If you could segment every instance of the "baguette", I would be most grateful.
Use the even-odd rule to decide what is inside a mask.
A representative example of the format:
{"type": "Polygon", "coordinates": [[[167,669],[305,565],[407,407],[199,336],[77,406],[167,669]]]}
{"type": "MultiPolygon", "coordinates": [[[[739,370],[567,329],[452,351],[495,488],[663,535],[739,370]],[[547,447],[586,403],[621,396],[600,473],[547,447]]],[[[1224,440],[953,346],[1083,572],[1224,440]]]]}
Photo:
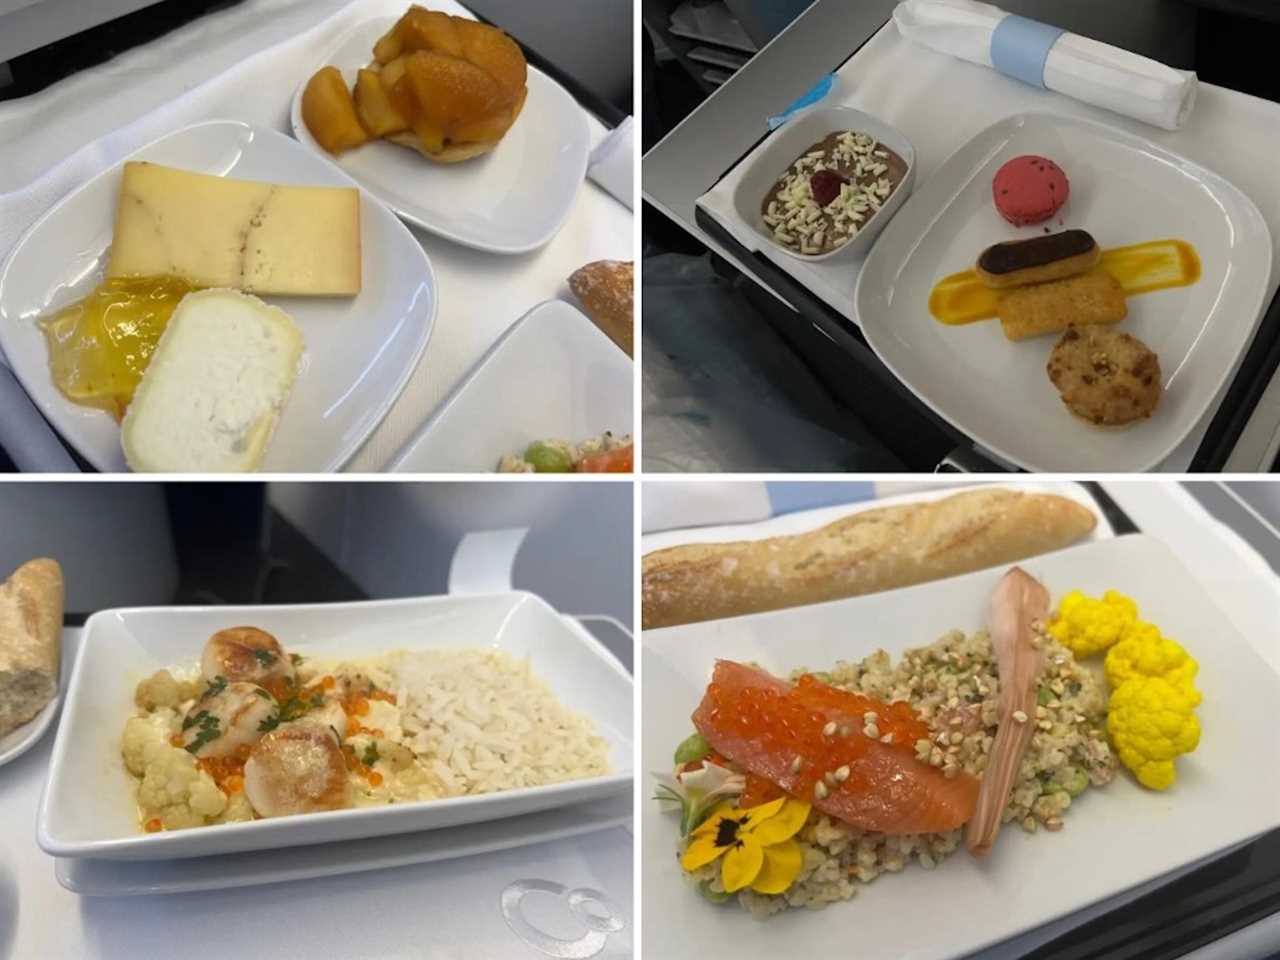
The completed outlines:
{"type": "Polygon", "coordinates": [[[642,560],[642,628],[649,629],[809,604],[892,589],[1009,563],[1066,546],[1092,532],[1097,520],[1087,507],[1064,497],[986,487],[934,501],[868,510],[835,521],[812,532],[757,541],[686,545],[649,553],[642,560]]]}
{"type": "Polygon", "coordinates": [[[56,694],[58,687],[63,608],[63,581],[60,565],[52,559],[37,559],[24,564],[0,587],[0,737],[33,719],[56,694]]]}
{"type": "Polygon", "coordinates": [[[634,298],[634,263],[627,261],[596,261],[585,265],[569,276],[570,288],[582,304],[589,318],[621,349],[629,356],[633,358],[634,298]]]}

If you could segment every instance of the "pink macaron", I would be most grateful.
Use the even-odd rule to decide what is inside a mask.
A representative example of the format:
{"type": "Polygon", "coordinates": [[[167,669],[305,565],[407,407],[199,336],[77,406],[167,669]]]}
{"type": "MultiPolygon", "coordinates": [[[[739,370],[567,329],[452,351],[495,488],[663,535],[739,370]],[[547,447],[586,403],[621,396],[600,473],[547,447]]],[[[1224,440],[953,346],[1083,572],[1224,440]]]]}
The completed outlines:
{"type": "Polygon", "coordinates": [[[993,197],[996,208],[1004,219],[1018,226],[1035,224],[1051,218],[1065,203],[1069,195],[1069,181],[1060,167],[1046,157],[1024,154],[1009,161],[999,168],[993,180],[993,197]]]}

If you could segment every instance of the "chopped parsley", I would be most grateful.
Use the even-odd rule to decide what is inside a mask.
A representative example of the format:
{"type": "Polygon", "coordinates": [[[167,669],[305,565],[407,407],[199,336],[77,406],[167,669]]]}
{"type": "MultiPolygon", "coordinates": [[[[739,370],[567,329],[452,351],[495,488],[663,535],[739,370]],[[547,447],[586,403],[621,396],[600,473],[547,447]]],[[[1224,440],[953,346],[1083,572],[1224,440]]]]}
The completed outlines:
{"type": "Polygon", "coordinates": [[[376,741],[370,741],[361,759],[366,766],[373,766],[380,758],[377,747],[376,741]]]}
{"type": "Polygon", "coordinates": [[[322,693],[317,693],[305,700],[301,700],[295,693],[281,704],[279,712],[279,722],[289,721],[299,719],[310,710],[322,707],[324,703],[324,697],[322,693]]]}
{"type": "Polygon", "coordinates": [[[216,696],[224,691],[229,681],[224,677],[220,675],[214,678],[205,689],[200,698],[201,701],[216,696]]]}
{"type": "Polygon", "coordinates": [[[188,752],[195,754],[206,744],[221,737],[220,722],[216,716],[202,710],[192,718],[188,718],[192,721],[189,725],[184,720],[184,727],[195,726],[199,728],[196,737],[184,747],[188,752]]]}
{"type": "Polygon", "coordinates": [[[261,698],[268,699],[272,699],[271,694],[266,690],[260,687],[255,691],[261,698]]]}
{"type": "Polygon", "coordinates": [[[269,716],[260,722],[257,728],[258,732],[266,733],[277,728],[280,723],[280,713],[274,713],[269,716]]]}
{"type": "Polygon", "coordinates": [[[254,649],[253,654],[255,658],[261,666],[268,667],[275,663],[278,659],[277,655],[271,651],[266,649],[254,649]]]}
{"type": "Polygon", "coordinates": [[[295,653],[291,653],[290,656],[291,661],[294,666],[299,666],[303,663],[305,658],[300,655],[295,653]]]}

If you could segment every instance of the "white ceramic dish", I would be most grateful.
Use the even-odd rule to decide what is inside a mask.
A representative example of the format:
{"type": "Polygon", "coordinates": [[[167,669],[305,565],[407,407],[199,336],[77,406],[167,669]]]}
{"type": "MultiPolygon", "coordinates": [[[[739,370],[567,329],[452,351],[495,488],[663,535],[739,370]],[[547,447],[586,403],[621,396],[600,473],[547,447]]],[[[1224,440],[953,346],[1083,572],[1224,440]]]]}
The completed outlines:
{"type": "Polygon", "coordinates": [[[63,631],[60,655],[60,673],[58,693],[32,720],[0,737],[0,767],[15,760],[26,752],[41,739],[52,725],[61,704],[63,692],[67,687],[71,672],[71,667],[78,644],[74,641],[79,631],[63,631]]]}
{"type": "Polygon", "coordinates": [[[62,887],[84,896],[121,896],[186,893],[309,879],[474,856],[537,843],[556,841],[629,823],[633,814],[631,795],[624,794],[557,809],[522,815],[490,823],[465,825],[449,829],[272,850],[221,855],[173,861],[130,862],[110,860],[55,858],[55,874],[62,887]]]}
{"type": "Polygon", "coordinates": [[[393,460],[388,469],[403,472],[493,472],[504,455],[523,451],[534,440],[554,438],[578,442],[611,430],[616,436],[633,432],[633,365],[630,359],[584,315],[568,304],[554,299],[532,309],[509,328],[393,460]]]}
{"type": "MultiPolygon", "coordinates": [[[[871,509],[938,500],[980,487],[985,484],[966,484],[934,490],[916,490],[891,496],[782,514],[759,522],[727,524],[660,531],[643,535],[641,541],[641,554],[689,543],[712,543],[763,539],[809,532],[839,519],[871,509]]],[[[1001,487],[1025,492],[1052,494],[1067,497],[1087,507],[1097,519],[1097,524],[1083,542],[1113,538],[1115,534],[1108,520],[1088,491],[1078,483],[1010,480],[998,482],[1001,487]]]]}
{"type": "Polygon", "coordinates": [[[858,321],[874,351],[921,400],[986,449],[1023,468],[1056,472],[1138,472],[1158,466],[1206,415],[1249,343],[1259,319],[1270,277],[1272,238],[1256,206],[1232,184],[1206,168],[1130,133],[1090,121],[1027,113],[1010,117],[986,129],[951,156],[901,210],[865,259],[854,294],[858,321]],[[1044,371],[1057,337],[1047,336],[1017,343],[1006,340],[997,321],[947,327],[930,317],[927,307],[931,287],[943,276],[970,267],[982,249],[997,242],[1030,236],[1042,228],[1015,228],[998,216],[991,199],[991,180],[999,166],[1016,155],[1044,154],[1060,164],[1070,180],[1070,198],[1051,227],[1087,229],[1104,249],[1169,237],[1190,241],[1199,252],[1204,274],[1194,286],[1129,297],[1129,317],[1119,327],[1146,342],[1159,356],[1166,391],[1153,418],[1125,429],[1098,430],[1070,416],[1044,371]]]}
{"type": "Polygon", "coordinates": [[[37,839],[43,850],[56,856],[130,860],[172,859],[381,836],[493,820],[591,801],[631,790],[631,679],[615,658],[589,636],[569,628],[549,606],[534,596],[519,592],[484,596],[422,598],[342,604],[263,607],[143,608],[99,612],[89,619],[66,696],[38,818],[37,839]],[[307,655],[358,656],[403,649],[494,647],[529,659],[533,670],[567,706],[589,716],[610,748],[611,775],[537,787],[452,799],[337,811],[152,834],[139,833],[130,779],[120,758],[120,736],[138,680],[167,665],[197,663],[204,641],[213,631],[237,623],[252,623],[278,636],[287,649],[307,655]]]}
{"type": "MultiPolygon", "coordinates": [[[[413,373],[433,329],[438,293],[430,261],[410,232],[387,209],[361,193],[362,292],[354,298],[264,297],[290,313],[304,334],[306,347],[299,375],[261,468],[268,472],[319,472],[335,470],[351,457],[388,412],[413,373]]],[[[71,403],[59,393],[49,374],[47,346],[36,319],[85,295],[101,280],[110,243],[122,166],[117,163],[62,199],[20,240],[0,273],[0,344],[23,385],[48,420],[98,471],[126,471],[117,422],[105,412],[71,403]]],[[[186,127],[143,148],[130,157],[204,173],[289,184],[355,186],[354,181],[283,134],[234,121],[212,121],[186,127]]]]}
{"type": "MultiPolygon", "coordinates": [[[[724,910],[708,904],[682,881],[676,857],[675,819],[647,802],[642,811],[642,865],[646,947],[659,957],[713,956],[716,945],[731,942],[743,960],[824,953],[856,932],[859,957],[928,960],[963,956],[1098,902],[1280,826],[1280,768],[1257,758],[1275,757],[1280,749],[1280,733],[1270,718],[1280,693],[1280,676],[1263,662],[1166,546],[1144,535],[1129,535],[1048,554],[1023,564],[1048,587],[1055,601],[1075,587],[1095,596],[1112,587],[1135,597],[1142,615],[1185,644],[1200,662],[1202,740],[1196,753],[1179,761],[1178,783],[1166,793],[1146,792],[1122,769],[1107,787],[1089,790],[1072,804],[1062,833],[1029,835],[1005,825],[988,860],[980,863],[961,850],[930,872],[914,864],[899,875],[882,875],[850,902],[834,904],[818,913],[798,909],[760,924],[734,905],[724,910]],[[921,923],[921,904],[927,904],[928,923],[921,923]]],[[[700,700],[716,657],[755,661],[775,673],[860,658],[883,646],[896,660],[904,649],[931,643],[949,629],[983,627],[991,591],[1005,570],[999,568],[891,592],[776,612],[643,633],[644,770],[668,771],[673,747],[689,734],[689,714],[700,700]]]]}
{"type": "Polygon", "coordinates": [[[434,164],[407,147],[385,142],[369,143],[336,157],[329,154],[312,137],[301,117],[301,95],[313,71],[327,64],[339,67],[348,86],[354,84],[358,70],[371,62],[373,45],[393,24],[396,18],[382,18],[362,23],[347,33],[327,56],[302,78],[290,109],[293,135],[312,152],[342,169],[405,220],[453,242],[492,253],[515,254],[534,250],[550,241],[564,224],[585,175],[590,151],[590,135],[585,112],[561,86],[531,65],[528,70],[528,95],[520,116],[492,152],[458,164],[434,164]]]}
{"type": "Polygon", "coordinates": [[[771,134],[765,144],[750,161],[733,194],[733,205],[737,216],[767,244],[782,253],[803,261],[815,263],[837,258],[855,258],[863,256],[911,192],[915,175],[915,153],[911,143],[893,127],[870,114],[847,106],[817,107],[789,121],[771,134]],[[760,205],[780,176],[806,149],[834,132],[850,130],[868,134],[894,151],[907,163],[907,170],[902,181],[879,210],[866,222],[853,239],[836,249],[822,255],[807,255],[777,242],[761,218],[760,205]]]}

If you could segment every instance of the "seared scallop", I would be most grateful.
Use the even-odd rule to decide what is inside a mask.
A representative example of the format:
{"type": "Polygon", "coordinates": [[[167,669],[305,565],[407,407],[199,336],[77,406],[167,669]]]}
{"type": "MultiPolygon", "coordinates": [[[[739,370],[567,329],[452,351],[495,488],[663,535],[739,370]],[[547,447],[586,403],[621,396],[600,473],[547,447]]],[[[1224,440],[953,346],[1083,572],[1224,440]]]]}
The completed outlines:
{"type": "Polygon", "coordinates": [[[219,682],[214,684],[205,695],[191,706],[182,724],[183,746],[198,757],[213,757],[233,754],[239,747],[256,743],[276,715],[278,704],[268,691],[253,683],[237,682],[223,684],[219,682]]]}
{"type": "Polygon", "coordinates": [[[222,676],[230,681],[248,681],[260,683],[277,676],[292,678],[294,674],[292,662],[274,636],[256,627],[242,626],[217,631],[206,643],[201,660],[202,675],[209,680],[222,676]]]}
{"type": "Polygon", "coordinates": [[[261,817],[272,817],[337,809],[349,806],[347,767],[339,742],[328,727],[308,719],[287,724],[267,734],[253,748],[244,769],[244,789],[249,802],[261,817]]]}

